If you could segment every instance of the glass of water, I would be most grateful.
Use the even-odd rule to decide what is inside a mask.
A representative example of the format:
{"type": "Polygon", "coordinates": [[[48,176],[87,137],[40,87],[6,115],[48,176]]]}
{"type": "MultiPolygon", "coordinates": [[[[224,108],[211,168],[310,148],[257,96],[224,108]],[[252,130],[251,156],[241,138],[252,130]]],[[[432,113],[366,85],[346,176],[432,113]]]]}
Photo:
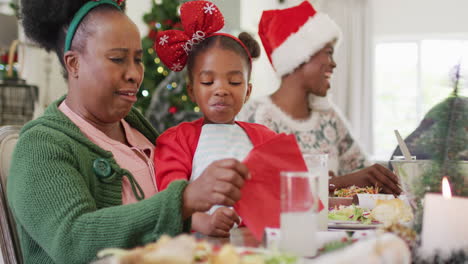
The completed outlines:
{"type": "Polygon", "coordinates": [[[281,172],[281,206],[280,227],[281,231],[280,248],[281,250],[303,257],[314,257],[317,253],[317,242],[316,238],[318,226],[318,207],[319,203],[318,192],[318,177],[308,172],[281,172]]]}
{"type": "Polygon", "coordinates": [[[303,158],[306,164],[309,173],[311,173],[314,177],[318,177],[318,195],[324,206],[324,210],[322,210],[319,214],[318,226],[320,231],[328,231],[328,212],[329,204],[328,206],[329,186],[328,158],[328,154],[318,153],[303,153],[303,158]]]}

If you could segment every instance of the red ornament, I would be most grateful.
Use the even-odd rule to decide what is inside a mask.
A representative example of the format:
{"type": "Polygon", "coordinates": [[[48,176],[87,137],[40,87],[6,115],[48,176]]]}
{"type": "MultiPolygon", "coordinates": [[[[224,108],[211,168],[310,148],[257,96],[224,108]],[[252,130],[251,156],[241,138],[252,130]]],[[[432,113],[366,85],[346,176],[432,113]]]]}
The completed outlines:
{"type": "Polygon", "coordinates": [[[157,37],[157,31],[153,29],[151,29],[148,36],[151,40],[156,41],[157,37]]]}
{"type": "Polygon", "coordinates": [[[170,19],[168,19],[164,21],[163,22],[162,24],[166,26],[172,26],[174,23],[174,21],[170,19]]]}
{"type": "Polygon", "coordinates": [[[8,63],[8,53],[3,54],[0,58],[0,62],[4,64],[8,63]]]}
{"type": "MultiPolygon", "coordinates": [[[[0,61],[1,63],[6,64],[8,63],[9,59],[9,53],[7,52],[2,55],[1,54],[0,61]]],[[[13,62],[18,62],[18,53],[16,52],[14,53],[13,62]]]]}
{"type": "Polygon", "coordinates": [[[175,106],[171,106],[168,111],[170,112],[168,113],[175,114],[178,110],[175,106]]]}
{"type": "Polygon", "coordinates": [[[183,26],[181,22],[178,22],[173,25],[173,29],[182,30],[183,30],[183,26]]]}

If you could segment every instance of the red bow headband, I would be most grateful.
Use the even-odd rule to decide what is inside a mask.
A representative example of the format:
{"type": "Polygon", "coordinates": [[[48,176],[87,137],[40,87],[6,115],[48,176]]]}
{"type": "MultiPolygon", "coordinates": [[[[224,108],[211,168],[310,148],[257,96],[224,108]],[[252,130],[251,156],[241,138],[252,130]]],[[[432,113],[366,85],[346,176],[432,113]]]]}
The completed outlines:
{"type": "Polygon", "coordinates": [[[250,59],[250,53],[243,43],[237,38],[231,35],[222,33],[215,33],[223,28],[224,24],[224,17],[216,5],[208,1],[192,1],[182,4],[180,11],[180,16],[184,31],[174,30],[158,31],[154,47],[159,57],[164,64],[173,71],[181,71],[186,65],[188,56],[194,46],[200,43],[207,38],[216,35],[221,35],[229,37],[237,41],[246,51],[250,59]]]}

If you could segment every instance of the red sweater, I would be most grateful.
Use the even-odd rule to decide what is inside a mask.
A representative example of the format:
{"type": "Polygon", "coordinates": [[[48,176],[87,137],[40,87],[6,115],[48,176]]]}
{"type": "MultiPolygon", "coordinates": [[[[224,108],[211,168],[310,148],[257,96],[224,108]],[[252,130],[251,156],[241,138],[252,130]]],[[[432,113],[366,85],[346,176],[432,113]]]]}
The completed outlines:
{"type": "MultiPolygon", "coordinates": [[[[184,122],[167,130],[157,138],[154,159],[156,174],[156,181],[159,192],[165,189],[172,181],[182,179],[189,180],[192,173],[192,162],[198,143],[204,121],[202,118],[192,122],[184,122]]],[[[236,122],[246,133],[250,139],[254,147],[272,138],[277,134],[265,126],[259,124],[243,122],[236,122]]]]}

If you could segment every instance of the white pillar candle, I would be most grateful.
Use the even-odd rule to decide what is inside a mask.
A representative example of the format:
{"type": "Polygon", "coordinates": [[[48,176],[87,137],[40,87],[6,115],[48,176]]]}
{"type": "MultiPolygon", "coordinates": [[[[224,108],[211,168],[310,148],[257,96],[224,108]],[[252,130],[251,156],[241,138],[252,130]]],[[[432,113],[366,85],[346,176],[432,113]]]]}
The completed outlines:
{"type": "Polygon", "coordinates": [[[468,250],[468,228],[467,224],[468,214],[468,198],[458,197],[451,197],[450,187],[444,176],[443,191],[445,195],[430,193],[426,194],[424,200],[424,205],[423,226],[421,238],[422,242],[421,249],[421,253],[427,256],[435,254],[437,250],[443,255],[447,255],[456,250],[468,250]]]}

